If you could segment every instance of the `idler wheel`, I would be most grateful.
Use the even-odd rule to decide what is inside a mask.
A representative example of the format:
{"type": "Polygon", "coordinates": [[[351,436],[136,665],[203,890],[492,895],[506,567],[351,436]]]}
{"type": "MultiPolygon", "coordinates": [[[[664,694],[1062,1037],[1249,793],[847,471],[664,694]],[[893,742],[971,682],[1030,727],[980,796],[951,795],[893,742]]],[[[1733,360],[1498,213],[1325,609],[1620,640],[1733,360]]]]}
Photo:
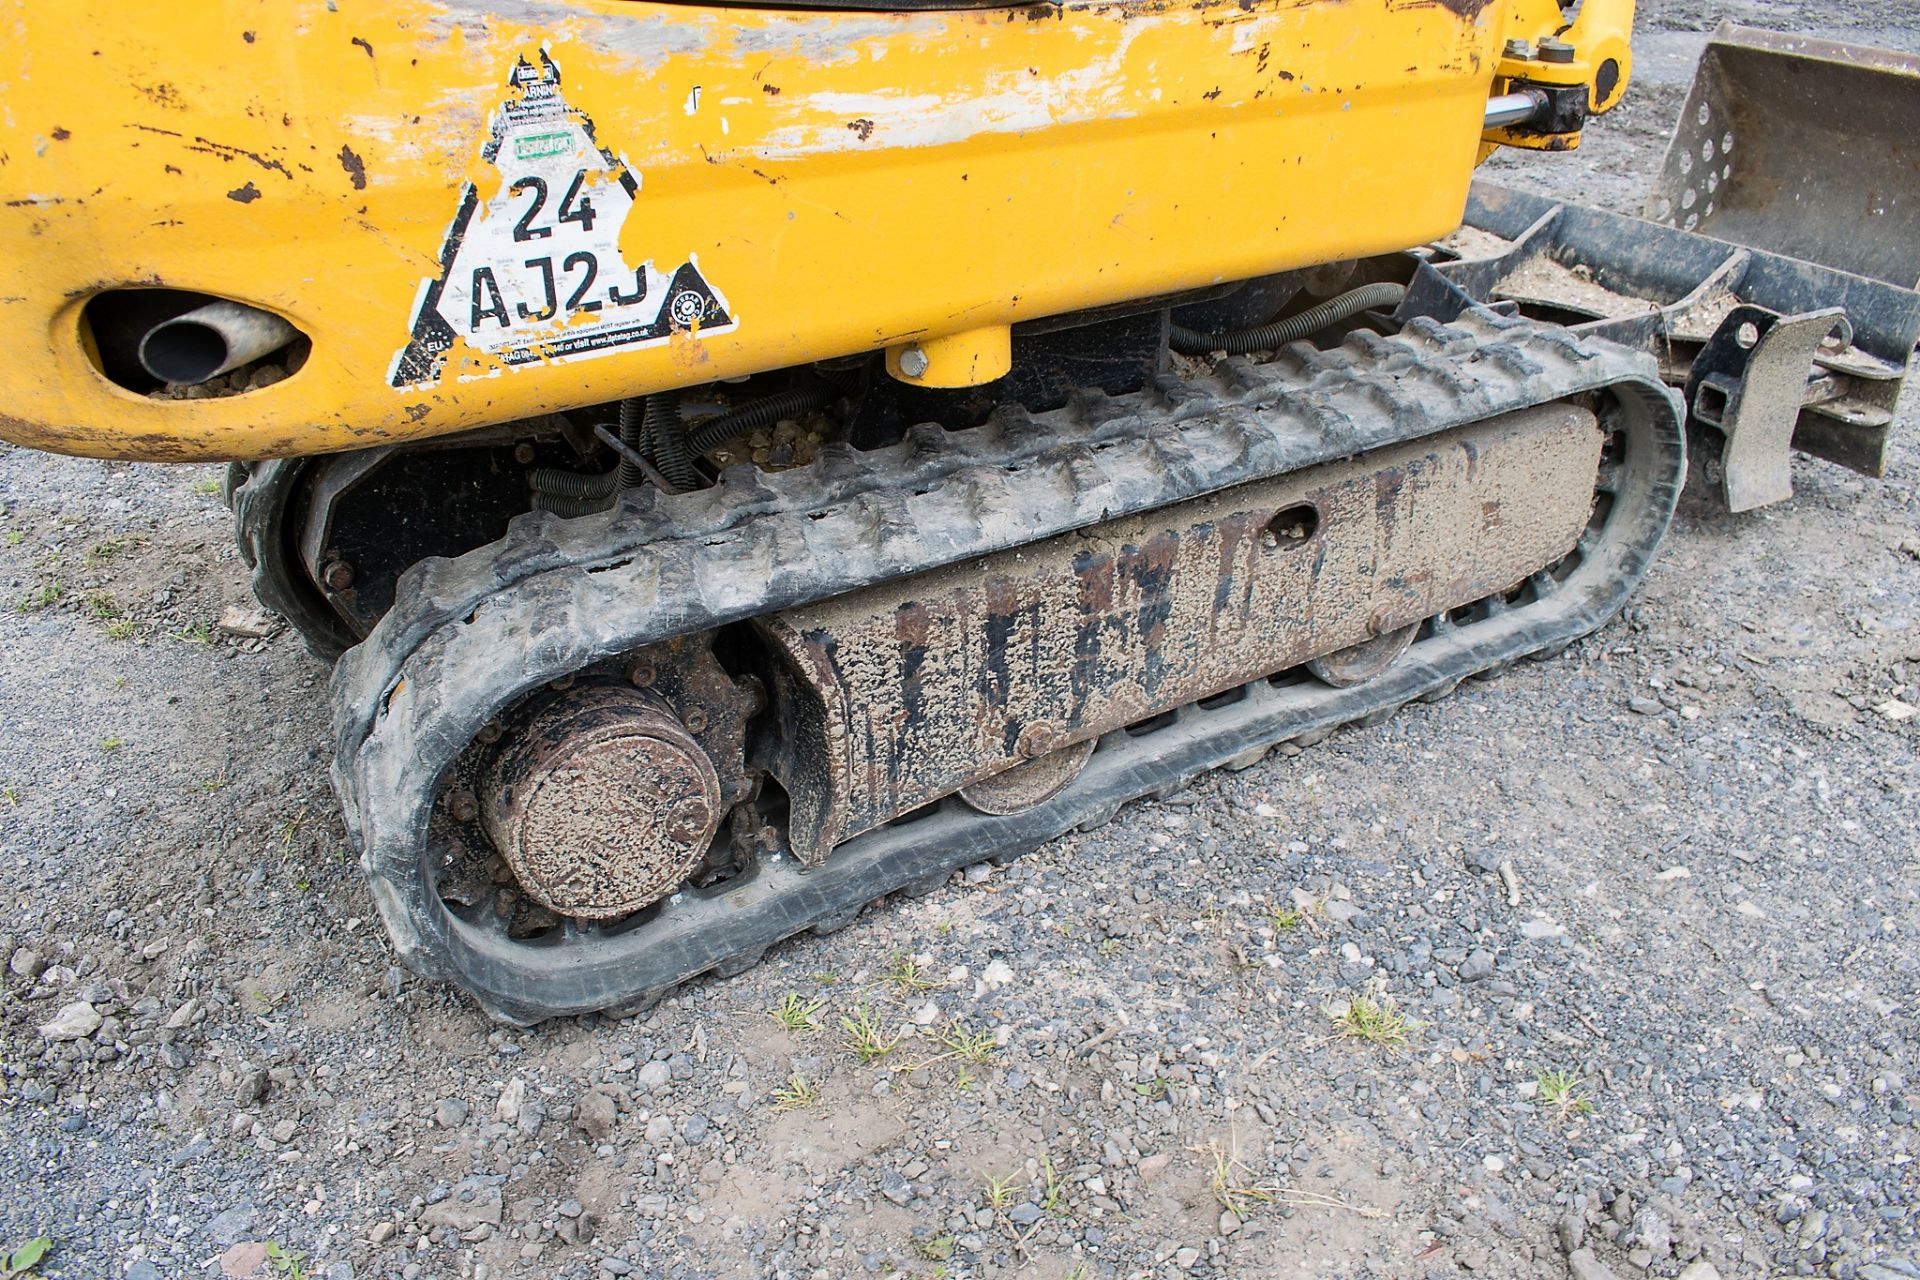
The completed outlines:
{"type": "Polygon", "coordinates": [[[615,687],[576,688],[538,713],[502,746],[489,773],[481,817],[488,833],[528,896],[561,915],[586,919],[616,918],[654,903],[685,881],[702,863],[722,816],[721,786],[712,761],[683,725],[647,694],[615,687]]]}
{"type": "Polygon", "coordinates": [[[1088,739],[1033,758],[961,788],[959,794],[966,803],[981,813],[997,816],[1016,814],[1054,797],[1076,777],[1092,754],[1096,744],[1095,740],[1088,739]]]}
{"type": "Polygon", "coordinates": [[[1309,661],[1305,664],[1309,672],[1324,683],[1335,688],[1347,688],[1362,684],[1385,672],[1411,645],[1420,626],[1416,623],[1384,632],[1371,639],[1309,661]]]}

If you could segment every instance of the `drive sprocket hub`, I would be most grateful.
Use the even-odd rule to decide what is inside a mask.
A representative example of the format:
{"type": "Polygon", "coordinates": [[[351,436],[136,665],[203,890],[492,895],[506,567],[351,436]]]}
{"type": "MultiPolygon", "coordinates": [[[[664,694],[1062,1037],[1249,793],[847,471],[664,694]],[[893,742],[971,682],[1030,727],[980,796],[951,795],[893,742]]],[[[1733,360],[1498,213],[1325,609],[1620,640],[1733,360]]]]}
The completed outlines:
{"type": "Polygon", "coordinates": [[[644,693],[613,687],[575,689],[536,713],[522,729],[502,744],[488,775],[481,816],[490,837],[528,896],[563,916],[592,920],[616,918],[652,904],[686,880],[703,861],[724,811],[718,774],[706,752],[678,720],[644,693]]]}

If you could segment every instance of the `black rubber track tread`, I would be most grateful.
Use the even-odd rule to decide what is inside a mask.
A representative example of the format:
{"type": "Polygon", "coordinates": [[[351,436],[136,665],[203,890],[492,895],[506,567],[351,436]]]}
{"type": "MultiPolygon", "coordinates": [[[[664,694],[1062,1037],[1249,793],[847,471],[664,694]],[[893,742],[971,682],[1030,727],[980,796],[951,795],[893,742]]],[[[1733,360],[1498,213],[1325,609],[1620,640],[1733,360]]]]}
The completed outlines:
{"type": "Polygon", "coordinates": [[[504,539],[455,559],[423,562],[402,576],[394,610],[335,669],[336,786],[378,905],[403,960],[422,973],[460,982],[497,1016],[513,1021],[643,1003],[702,971],[731,970],[787,935],[849,919],[863,903],[969,861],[1015,855],[1128,799],[1183,780],[1257,746],[1348,723],[1594,629],[1623,604],[1650,562],[1685,477],[1677,410],[1650,357],[1528,322],[1476,311],[1447,326],[1417,320],[1392,339],[1357,333],[1332,352],[1296,344],[1261,366],[1230,358],[1202,382],[1164,381],[1132,397],[1081,396],[1052,414],[1005,410],[968,432],[916,427],[901,444],[868,453],[832,447],[810,468],[771,475],[736,467],[709,490],[670,496],[639,489],[608,513],[565,522],[543,513],[518,518],[504,539]],[[1187,707],[1165,732],[1108,735],[1079,779],[1052,801],[1014,817],[985,818],[950,803],[923,820],[858,836],[810,872],[779,856],[713,895],[682,893],[620,940],[584,935],[553,949],[495,946],[454,921],[431,891],[426,833],[439,778],[489,718],[534,686],[620,652],[1241,484],[1445,430],[1530,405],[1600,391],[1610,392],[1635,444],[1604,535],[1562,591],[1467,629],[1436,631],[1382,678],[1351,690],[1250,685],[1242,700],[1209,712],[1187,707]]]}
{"type": "Polygon", "coordinates": [[[252,588],[259,602],[288,620],[313,655],[331,664],[359,640],[299,570],[286,521],[308,460],[297,458],[238,464],[229,467],[226,500],[233,515],[236,539],[250,574],[252,588]]]}

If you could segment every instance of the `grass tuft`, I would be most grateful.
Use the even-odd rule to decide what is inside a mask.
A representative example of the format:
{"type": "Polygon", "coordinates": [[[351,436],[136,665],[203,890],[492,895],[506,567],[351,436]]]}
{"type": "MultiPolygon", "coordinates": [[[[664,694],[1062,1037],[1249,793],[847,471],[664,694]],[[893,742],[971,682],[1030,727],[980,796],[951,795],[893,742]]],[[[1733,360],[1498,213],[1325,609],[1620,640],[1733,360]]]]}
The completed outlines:
{"type": "Polygon", "coordinates": [[[903,949],[894,953],[889,960],[885,978],[903,992],[916,990],[937,988],[945,984],[941,981],[927,976],[926,967],[910,950],[903,949]]]}
{"type": "Polygon", "coordinates": [[[869,1004],[864,999],[849,1013],[843,1014],[840,1021],[847,1043],[863,1066],[888,1056],[900,1042],[903,1032],[895,1030],[890,1037],[884,1033],[869,1004]]]}
{"type": "Polygon", "coordinates": [[[1043,1196],[1042,1206],[1047,1212],[1061,1216],[1067,1215],[1064,1201],[1065,1191],[1065,1183],[1048,1154],[1043,1157],[1041,1169],[1043,1196]]]}
{"type": "Polygon", "coordinates": [[[30,614],[41,612],[52,607],[62,599],[65,593],[64,586],[58,579],[47,581],[27,593],[16,605],[17,613],[30,614]]]}
{"type": "Polygon", "coordinates": [[[1563,1120],[1591,1113],[1594,1108],[1592,1101],[1585,1096],[1582,1081],[1571,1072],[1557,1069],[1543,1069],[1536,1074],[1537,1101],[1541,1107],[1563,1120]]]}
{"type": "Polygon", "coordinates": [[[85,554],[84,559],[85,564],[91,567],[105,564],[144,541],[142,537],[129,535],[111,537],[94,544],[85,554]]]}
{"type": "Polygon", "coordinates": [[[1325,1007],[1325,1012],[1335,1023],[1335,1034],[1339,1037],[1388,1048],[1404,1046],[1410,1035],[1423,1025],[1401,1012],[1391,996],[1376,990],[1358,992],[1343,1006],[1334,1003],[1325,1007]]]}
{"type": "Polygon", "coordinates": [[[820,999],[809,999],[795,992],[789,992],[774,1006],[768,1010],[768,1014],[783,1027],[792,1032],[814,1031],[819,1029],[818,1015],[825,1005],[825,1001],[820,999]]]}
{"type": "Polygon", "coordinates": [[[771,1096],[778,1110],[786,1111],[813,1105],[820,1100],[821,1092],[818,1084],[796,1073],[791,1076],[787,1083],[774,1089],[771,1096]]]}
{"type": "Polygon", "coordinates": [[[1232,1151],[1222,1150],[1216,1142],[1206,1151],[1212,1160],[1211,1190],[1217,1203],[1243,1220],[1257,1207],[1273,1203],[1282,1191],[1278,1185],[1259,1180],[1252,1169],[1238,1158],[1237,1147],[1232,1151]]]}
{"type": "Polygon", "coordinates": [[[953,1056],[977,1065],[987,1064],[997,1047],[995,1034],[987,1031],[973,1032],[964,1023],[957,1020],[938,1033],[936,1039],[948,1052],[947,1056],[953,1056]]]}

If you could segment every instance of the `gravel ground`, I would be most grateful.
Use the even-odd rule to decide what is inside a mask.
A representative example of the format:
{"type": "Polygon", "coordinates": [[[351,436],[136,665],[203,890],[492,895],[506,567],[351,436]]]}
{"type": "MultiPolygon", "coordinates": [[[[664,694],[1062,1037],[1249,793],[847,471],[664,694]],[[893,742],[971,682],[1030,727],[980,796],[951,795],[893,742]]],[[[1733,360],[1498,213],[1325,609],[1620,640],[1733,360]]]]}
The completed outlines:
{"type": "MultiPolygon", "coordinates": [[[[1002,869],[976,866],[933,895],[868,912],[840,934],[790,943],[740,979],[698,982],[645,1016],[500,1030],[447,990],[393,969],[326,789],[324,674],[290,635],[232,636],[215,623],[248,597],[209,469],[109,465],[0,451],[0,875],[0,1240],[53,1237],[43,1275],[141,1278],[277,1272],[343,1277],[1340,1276],[1920,1276],[1919,1090],[1915,720],[1896,720],[1920,673],[1920,452],[1912,409],[1884,483],[1803,462],[1793,503],[1732,519],[1689,497],[1645,592],[1623,617],[1560,657],[1466,684],[1451,698],[1146,804],[1002,869]],[[893,1048],[863,1064],[841,1021],[865,1013],[893,1048]]],[[[1892,6],[1643,4],[1645,89],[1575,158],[1496,166],[1506,178],[1627,209],[1653,170],[1710,13],[1916,47],[1892,6]]]]}

